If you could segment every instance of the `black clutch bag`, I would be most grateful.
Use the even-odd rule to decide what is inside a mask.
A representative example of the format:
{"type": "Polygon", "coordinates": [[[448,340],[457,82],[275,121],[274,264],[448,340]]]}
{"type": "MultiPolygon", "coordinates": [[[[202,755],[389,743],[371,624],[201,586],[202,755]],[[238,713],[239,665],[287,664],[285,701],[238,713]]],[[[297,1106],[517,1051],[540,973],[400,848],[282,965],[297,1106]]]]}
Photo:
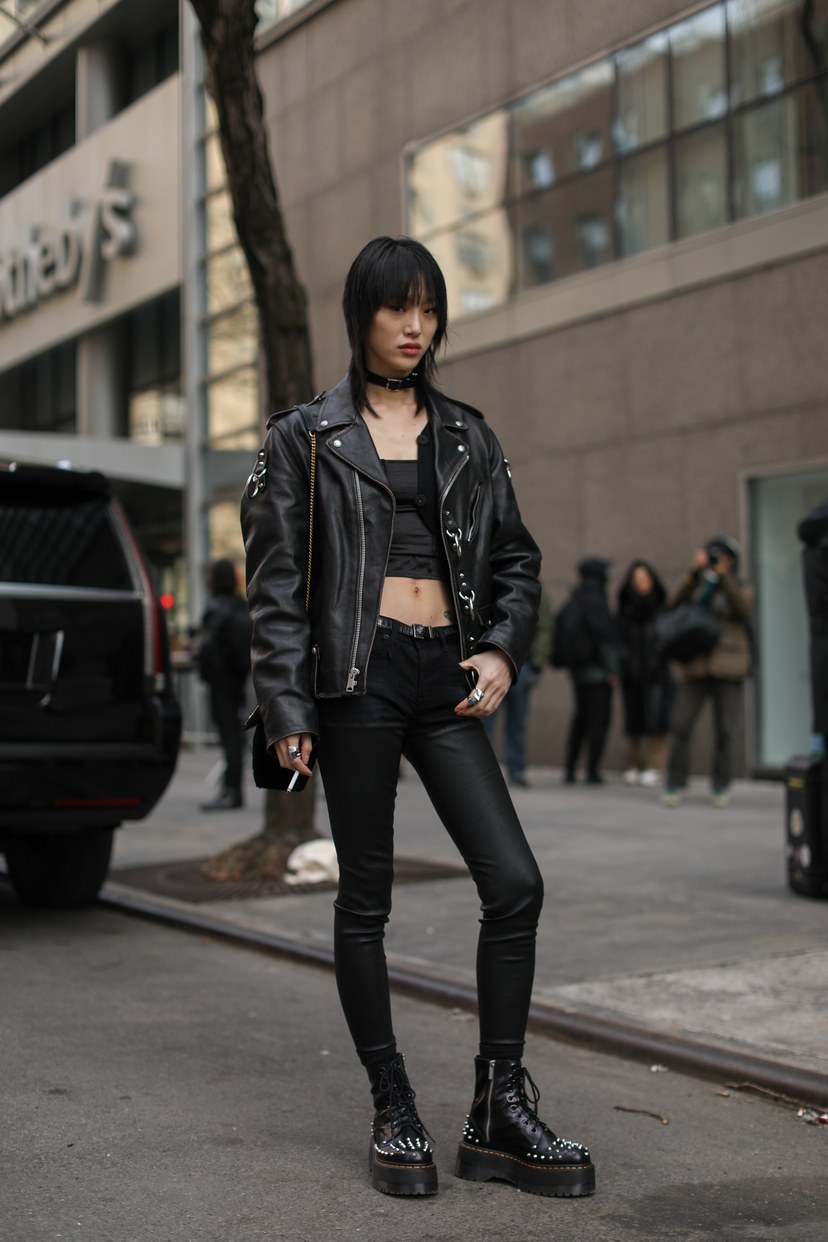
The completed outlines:
{"type": "MultiPolygon", "coordinates": [[[[258,788],[292,792],[301,792],[308,783],[308,777],[292,769],[284,768],[267,749],[265,734],[260,712],[258,705],[245,722],[245,729],[253,729],[252,748],[252,768],[254,783],[258,788]]],[[[316,760],[316,750],[314,747],[307,765],[312,769],[316,760]]]]}

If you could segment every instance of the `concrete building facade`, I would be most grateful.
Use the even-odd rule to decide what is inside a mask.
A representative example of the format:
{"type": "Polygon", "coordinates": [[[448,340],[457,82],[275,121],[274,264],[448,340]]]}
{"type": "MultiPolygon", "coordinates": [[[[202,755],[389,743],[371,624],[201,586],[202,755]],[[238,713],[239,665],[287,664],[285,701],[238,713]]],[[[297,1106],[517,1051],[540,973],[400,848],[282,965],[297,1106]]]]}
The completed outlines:
{"type": "MultiPolygon", "coordinates": [[[[441,370],[444,390],[481,407],[506,446],[524,515],[544,553],[544,580],[556,604],[563,600],[581,555],[612,557],[613,591],[632,558],[646,557],[672,586],[698,545],[714,534],[733,534],[744,546],[744,571],[759,587],[756,674],[747,693],[743,757],[748,770],[776,769],[809,738],[806,633],[794,523],[828,491],[828,377],[823,360],[828,288],[828,0],[635,0],[625,5],[549,0],[260,0],[259,72],[278,182],[297,265],[309,296],[317,387],[337,381],[348,358],[339,302],[349,261],[371,235],[410,232],[431,247],[447,274],[451,312],[449,343],[441,370]]],[[[0,458],[73,461],[108,471],[132,510],[163,586],[178,599],[181,629],[198,615],[206,560],[239,550],[236,501],[262,432],[258,353],[250,286],[236,241],[212,112],[201,85],[200,49],[191,12],[183,0],[13,0],[0,17],[0,458]]],[[[548,674],[533,698],[531,759],[558,762],[570,703],[564,675],[548,674]]],[[[706,737],[700,733],[694,767],[706,768],[706,737]]]]}
{"type": "MultiPolygon", "coordinates": [[[[560,604],[581,555],[613,558],[613,590],[633,557],[647,557],[671,586],[679,580],[695,548],[716,533],[736,535],[745,549],[744,571],[759,587],[756,675],[747,693],[744,758],[749,769],[776,769],[809,735],[806,632],[794,522],[828,490],[828,376],[823,361],[828,295],[827,5],[788,0],[750,0],[690,5],[663,0],[583,5],[574,0],[425,0],[415,5],[375,0],[310,4],[263,38],[260,69],[274,156],[300,272],[310,295],[318,386],[334,383],[346,358],[339,300],[347,266],[364,241],[378,233],[412,232],[432,248],[448,277],[452,314],[449,344],[441,372],[444,390],[482,408],[506,446],[524,516],[544,551],[544,582],[560,604]]],[[[570,699],[563,674],[547,675],[534,700],[531,754],[535,761],[560,761],[570,699]]],[[[701,731],[695,769],[706,768],[706,735],[701,731]]]]}

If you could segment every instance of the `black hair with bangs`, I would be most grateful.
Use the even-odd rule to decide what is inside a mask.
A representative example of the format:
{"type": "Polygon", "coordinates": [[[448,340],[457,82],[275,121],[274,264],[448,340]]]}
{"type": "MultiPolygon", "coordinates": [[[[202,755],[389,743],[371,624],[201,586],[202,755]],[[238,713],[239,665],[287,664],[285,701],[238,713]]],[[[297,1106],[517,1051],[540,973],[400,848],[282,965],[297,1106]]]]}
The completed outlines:
{"type": "Polygon", "coordinates": [[[365,338],[376,312],[384,306],[405,305],[412,299],[428,301],[434,308],[437,319],[437,329],[429,349],[418,364],[418,378],[415,388],[418,410],[426,405],[428,399],[435,391],[435,355],[447,333],[447,296],[444,278],[436,260],[422,244],[408,237],[381,236],[367,243],[354,260],[347,276],[343,294],[342,305],[351,351],[349,377],[352,396],[357,409],[367,408],[374,413],[366,394],[365,338]]]}

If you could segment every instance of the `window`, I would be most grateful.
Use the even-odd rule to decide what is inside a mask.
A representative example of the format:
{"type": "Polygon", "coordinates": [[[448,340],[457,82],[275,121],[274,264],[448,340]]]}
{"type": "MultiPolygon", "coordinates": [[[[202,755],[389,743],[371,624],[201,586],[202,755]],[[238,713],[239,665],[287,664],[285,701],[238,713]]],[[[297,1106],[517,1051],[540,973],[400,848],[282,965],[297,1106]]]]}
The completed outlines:
{"type": "Polygon", "coordinates": [[[128,395],[128,432],[130,439],[142,444],[158,444],[183,440],[185,433],[185,411],[181,387],[180,298],[177,290],[140,307],[127,317],[128,395]]]}
{"type": "Polygon", "coordinates": [[[178,23],[177,19],[149,35],[142,43],[126,54],[126,105],[132,103],[178,71],[179,63],[179,38],[178,23]]]}
{"type": "Polygon", "coordinates": [[[677,129],[701,122],[714,120],[724,115],[727,106],[725,68],[725,17],[723,5],[716,5],[671,28],[670,41],[672,55],[674,124],[677,129]]]}
{"type": "Polygon", "coordinates": [[[71,341],[50,350],[0,375],[0,427],[7,430],[59,433],[74,433],[76,429],[77,401],[76,390],[76,343],[71,341]]]}
{"type": "Polygon", "coordinates": [[[629,151],[664,137],[668,132],[667,72],[669,44],[666,34],[660,33],[634,46],[619,52],[616,57],[618,96],[617,109],[613,128],[616,148],[620,151],[629,151]]]}
{"type": "Polygon", "coordinates": [[[828,128],[820,94],[826,86],[809,86],[738,114],[734,130],[735,206],[737,218],[743,218],[775,210],[790,203],[828,189],[828,128]]]}
{"type": "Polygon", "coordinates": [[[677,141],[675,151],[677,237],[687,237],[723,225],[728,220],[726,134],[723,126],[719,124],[696,132],[677,141]]]}
{"type": "Polygon", "coordinates": [[[70,97],[37,126],[0,153],[0,198],[50,163],[75,143],[75,120],[76,110],[74,92],[70,97]]]}
{"type": "Polygon", "coordinates": [[[666,243],[670,237],[667,151],[663,146],[651,151],[624,161],[620,167],[616,203],[616,219],[618,227],[620,254],[625,258],[666,243]]]}
{"type": "Polygon", "coordinates": [[[692,15],[571,74],[529,92],[511,104],[415,150],[408,156],[408,228],[444,265],[452,313],[488,308],[517,292],[797,202],[828,189],[828,0],[719,0],[692,15]]]}

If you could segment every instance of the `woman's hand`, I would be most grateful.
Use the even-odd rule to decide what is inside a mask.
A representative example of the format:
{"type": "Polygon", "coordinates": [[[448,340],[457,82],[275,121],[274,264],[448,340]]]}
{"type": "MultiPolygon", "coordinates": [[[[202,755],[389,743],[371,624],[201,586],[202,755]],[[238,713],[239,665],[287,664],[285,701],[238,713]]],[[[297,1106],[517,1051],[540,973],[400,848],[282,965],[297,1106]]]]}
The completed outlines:
{"type": "Polygon", "coordinates": [[[299,735],[291,735],[278,740],[273,746],[279,763],[284,768],[296,771],[308,777],[312,777],[312,770],[307,766],[313,747],[313,735],[309,733],[303,733],[299,735]],[[292,759],[288,753],[291,748],[298,748],[302,754],[292,759]]]}
{"type": "Polygon", "coordinates": [[[475,689],[481,691],[483,696],[478,703],[470,703],[466,697],[455,707],[455,715],[482,718],[495,712],[513,683],[514,671],[511,659],[502,651],[495,648],[488,648],[477,652],[459,666],[464,669],[474,669],[478,674],[475,689]]]}

